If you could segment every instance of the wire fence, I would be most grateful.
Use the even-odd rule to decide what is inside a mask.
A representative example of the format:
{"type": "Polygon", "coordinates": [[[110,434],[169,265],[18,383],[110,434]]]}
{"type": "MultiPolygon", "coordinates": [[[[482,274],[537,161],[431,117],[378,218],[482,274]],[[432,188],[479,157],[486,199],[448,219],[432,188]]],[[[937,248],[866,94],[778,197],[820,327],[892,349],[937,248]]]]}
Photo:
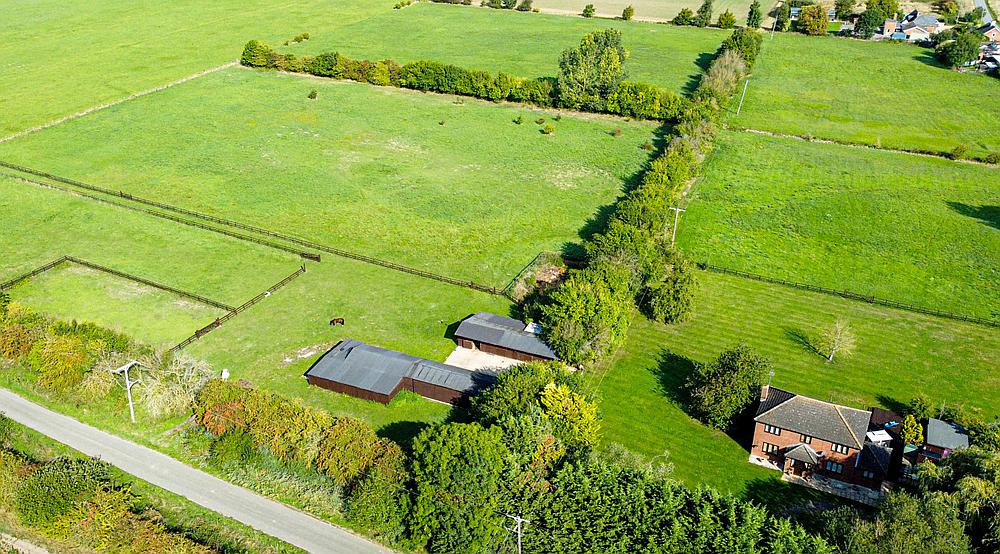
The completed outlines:
{"type": "Polygon", "coordinates": [[[713,265],[708,263],[699,262],[697,267],[712,272],[737,276],[766,283],[777,284],[803,290],[855,300],[862,301],[867,303],[918,313],[959,321],[1000,328],[1000,321],[950,312],[886,299],[845,290],[839,290],[786,280],[713,265]]]}
{"type": "MultiPolygon", "coordinates": [[[[495,287],[482,284],[469,280],[463,280],[412,267],[314,242],[294,236],[223,218],[192,211],[187,209],[140,197],[121,191],[117,191],[85,183],[0,160],[0,166],[13,170],[45,178],[78,188],[102,194],[126,199],[130,201],[221,225],[240,229],[312,249],[414,275],[499,296],[503,291],[495,287]]],[[[194,222],[188,222],[169,217],[164,213],[161,217],[197,226],[194,222]]],[[[270,245],[257,239],[240,235],[239,238],[270,245]]],[[[298,251],[294,252],[310,259],[320,260],[318,256],[310,257],[298,251]]],[[[223,231],[213,227],[202,227],[211,230],[223,231]]]]}
{"type": "Polygon", "coordinates": [[[202,295],[167,285],[135,275],[117,270],[82,259],[71,256],[64,256],[60,258],[0,284],[0,290],[6,289],[16,284],[50,270],[64,263],[72,263],[138,283],[187,298],[226,311],[231,311],[235,308],[202,295]]]}
{"type": "Polygon", "coordinates": [[[226,314],[200,329],[190,336],[170,349],[170,352],[175,353],[181,350],[206,335],[234,317],[258,303],[306,272],[306,268],[303,264],[299,269],[287,276],[264,291],[237,307],[231,308],[226,314]]]}

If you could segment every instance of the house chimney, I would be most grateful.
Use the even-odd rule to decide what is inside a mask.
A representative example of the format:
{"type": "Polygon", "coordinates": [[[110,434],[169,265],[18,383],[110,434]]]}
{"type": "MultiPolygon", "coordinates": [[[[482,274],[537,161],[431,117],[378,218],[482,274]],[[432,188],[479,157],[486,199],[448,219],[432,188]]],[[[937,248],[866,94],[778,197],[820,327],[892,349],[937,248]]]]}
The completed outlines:
{"type": "Polygon", "coordinates": [[[761,389],[760,402],[764,402],[767,398],[769,390],[769,384],[764,384],[761,389]]]}

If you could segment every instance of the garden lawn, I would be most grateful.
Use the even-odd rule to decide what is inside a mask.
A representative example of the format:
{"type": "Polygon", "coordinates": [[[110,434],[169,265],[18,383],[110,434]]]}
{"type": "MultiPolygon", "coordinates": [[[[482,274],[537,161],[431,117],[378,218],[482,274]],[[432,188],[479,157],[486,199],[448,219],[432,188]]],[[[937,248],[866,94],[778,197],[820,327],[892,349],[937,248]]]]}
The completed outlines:
{"type": "Polygon", "coordinates": [[[749,465],[747,446],[688,417],[681,407],[681,387],[696,364],[708,362],[724,350],[742,341],[770,359],[775,371],[773,385],[798,393],[859,408],[880,405],[891,408],[921,393],[935,402],[981,409],[988,419],[1000,415],[1000,378],[995,371],[1000,354],[1000,330],[878,307],[860,302],[701,271],[692,319],[684,323],[667,327],[638,317],[630,328],[629,339],[608,371],[591,374],[590,385],[597,388],[603,420],[603,442],[618,442],[649,457],[669,452],[667,460],[675,464],[675,477],[692,484],[703,483],[737,492],[745,488],[754,498],[774,487],[765,479],[779,474],[749,465]],[[810,346],[818,335],[838,318],[847,319],[858,339],[855,355],[829,363],[810,346]]]}
{"type": "MultiPolygon", "coordinates": [[[[695,13],[702,3],[697,0],[596,0],[584,2],[577,0],[535,0],[532,5],[542,10],[570,14],[579,15],[586,3],[593,3],[597,16],[610,17],[621,17],[624,8],[630,5],[635,9],[635,19],[650,19],[666,21],[672,20],[682,8],[687,8],[695,13]]],[[[717,21],[719,15],[727,10],[732,11],[738,23],[742,25],[745,21],[750,5],[750,1],[734,0],[723,0],[713,2],[713,24],[717,21]]],[[[762,10],[766,13],[771,5],[766,2],[762,2],[762,10]]]]}
{"type": "Polygon", "coordinates": [[[309,41],[278,48],[283,52],[310,54],[337,51],[350,57],[372,59],[391,58],[400,63],[422,60],[445,62],[473,69],[505,72],[522,78],[557,77],[559,57],[563,50],[577,46],[585,34],[609,28],[620,29],[624,45],[631,53],[626,65],[630,79],[648,82],[679,92],[692,90],[729,31],[596,19],[571,18],[563,16],[426,3],[419,3],[401,10],[393,10],[357,23],[314,35],[309,41]]]}
{"type": "Polygon", "coordinates": [[[678,232],[679,246],[696,260],[731,268],[808,284],[856,292],[946,311],[1000,320],[1000,168],[958,163],[939,159],[736,132],[722,132],[706,164],[678,232]]]}
{"type": "Polygon", "coordinates": [[[57,174],[309,239],[335,247],[502,288],[542,250],[557,250],[580,240],[580,232],[601,208],[612,203],[653,154],[640,147],[655,141],[656,123],[625,122],[596,116],[552,118],[551,114],[521,107],[235,67],[5,144],[0,144],[0,158],[57,174]],[[537,117],[556,128],[552,135],[543,135],[537,117]],[[319,91],[316,99],[306,98],[313,89],[319,91]]]}
{"type": "Polygon", "coordinates": [[[72,320],[93,322],[103,327],[120,332],[155,347],[172,347],[215,319],[224,315],[225,311],[182,296],[74,264],[63,264],[19,284],[9,291],[18,301],[37,311],[68,321],[72,320]]]}
{"type": "Polygon", "coordinates": [[[392,8],[394,0],[309,0],[290,3],[267,0],[184,0],[144,3],[140,10],[129,0],[38,0],[6,5],[0,35],[0,137],[148,89],[239,58],[243,44],[252,36],[271,41],[285,40],[303,32],[322,33],[392,8]]]}
{"type": "MultiPolygon", "coordinates": [[[[765,39],[762,53],[754,70],[740,116],[730,122],[736,126],[892,148],[950,153],[958,145],[966,146],[970,154],[982,156],[989,152],[1000,152],[1000,80],[977,73],[960,73],[937,65],[932,50],[907,44],[879,43],[833,37],[811,37],[790,33],[780,33],[765,39]]],[[[912,173],[901,167],[900,173],[912,173]]]]}

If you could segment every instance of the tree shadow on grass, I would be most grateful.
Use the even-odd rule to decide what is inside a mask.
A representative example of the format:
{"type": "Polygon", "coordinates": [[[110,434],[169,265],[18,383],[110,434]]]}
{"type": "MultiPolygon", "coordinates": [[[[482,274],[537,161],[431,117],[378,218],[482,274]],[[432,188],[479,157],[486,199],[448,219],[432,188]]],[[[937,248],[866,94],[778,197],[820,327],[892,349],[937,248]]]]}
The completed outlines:
{"type": "Polygon", "coordinates": [[[782,328],[787,339],[800,346],[805,350],[819,356],[823,356],[820,350],[816,345],[814,339],[807,334],[803,329],[796,327],[791,327],[783,326],[782,328]]]}
{"type": "Polygon", "coordinates": [[[934,51],[929,49],[924,49],[922,48],[920,52],[912,57],[914,59],[926,65],[945,70],[951,71],[951,68],[941,62],[935,55],[934,51]]]}
{"type": "Polygon", "coordinates": [[[876,401],[884,408],[900,415],[906,414],[909,410],[907,404],[899,400],[879,393],[876,397],[876,401]]]}
{"type": "Polygon", "coordinates": [[[662,394],[686,409],[689,402],[689,396],[685,385],[698,366],[693,360],[676,354],[667,350],[662,350],[659,356],[657,366],[651,370],[656,377],[662,394]]]}
{"type": "Polygon", "coordinates": [[[958,202],[947,201],[947,205],[956,212],[964,216],[978,219],[985,224],[996,229],[1000,229],[1000,206],[992,205],[987,205],[975,206],[958,202]]]}
{"type": "Polygon", "coordinates": [[[428,422],[406,421],[400,421],[387,424],[377,430],[377,435],[381,438],[392,440],[401,446],[404,450],[409,451],[413,440],[426,428],[430,426],[428,422]]]}
{"type": "Polygon", "coordinates": [[[690,97],[695,91],[700,83],[704,74],[708,69],[711,63],[715,59],[717,52],[704,52],[706,53],[701,53],[695,61],[695,65],[701,70],[699,73],[690,76],[682,88],[683,94],[690,97]]]}
{"type": "Polygon", "coordinates": [[[778,472],[775,472],[775,476],[771,478],[757,478],[748,482],[742,496],[746,500],[752,501],[765,507],[774,515],[799,519],[794,516],[811,513],[816,511],[836,508],[846,504],[850,504],[847,500],[810,488],[780,480],[778,472]]]}

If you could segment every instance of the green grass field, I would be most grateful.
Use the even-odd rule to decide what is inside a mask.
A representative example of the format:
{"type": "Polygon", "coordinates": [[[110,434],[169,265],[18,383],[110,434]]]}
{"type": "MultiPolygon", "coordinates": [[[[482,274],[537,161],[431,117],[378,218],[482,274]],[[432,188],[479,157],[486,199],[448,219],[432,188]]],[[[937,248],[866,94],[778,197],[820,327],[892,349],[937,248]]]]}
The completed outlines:
{"type": "Polygon", "coordinates": [[[68,264],[60,266],[19,284],[10,291],[19,301],[35,310],[65,320],[89,321],[126,334],[144,343],[157,347],[169,347],[178,343],[226,312],[220,309],[142,284],[77,265],[68,264]]]}
{"type": "Polygon", "coordinates": [[[394,0],[308,0],[303,2],[281,3],[266,0],[201,2],[196,0],[150,3],[138,9],[128,0],[41,0],[19,3],[5,11],[0,36],[0,117],[0,137],[64,116],[237,59],[244,43],[252,36],[271,41],[285,40],[305,31],[322,33],[390,9],[394,0]]]}
{"type": "Polygon", "coordinates": [[[540,250],[557,250],[580,239],[579,233],[602,206],[610,205],[652,154],[639,148],[654,138],[655,124],[564,116],[557,122],[547,114],[523,108],[400,90],[233,68],[0,146],[0,157],[69,177],[439,273],[503,288],[540,250]],[[535,121],[539,116],[557,127],[553,135],[543,135],[535,121]],[[320,93],[314,101],[306,97],[313,88],[320,93]]]}
{"type": "Polygon", "coordinates": [[[924,157],[726,131],[719,136],[716,149],[706,163],[679,230],[678,243],[695,259],[726,267],[826,287],[847,290],[958,313],[1000,319],[1000,222],[995,201],[1000,190],[1000,169],[924,157]]]}
{"type": "Polygon", "coordinates": [[[765,39],[762,53],[752,76],[741,115],[732,119],[733,124],[743,127],[893,148],[948,152],[962,144],[976,155],[1000,151],[1000,109],[1000,80],[980,74],[962,74],[936,65],[932,50],[905,44],[876,43],[831,37],[812,37],[791,33],[779,33],[765,39]]]}
{"type": "Polygon", "coordinates": [[[605,442],[614,441],[651,457],[668,451],[677,478],[693,484],[702,483],[738,492],[762,484],[756,481],[779,475],[746,463],[748,452],[740,443],[691,419],[682,409],[680,388],[695,363],[703,363],[742,341],[770,359],[775,370],[773,385],[799,393],[860,408],[882,405],[889,407],[923,393],[935,401],[981,409],[988,418],[1000,414],[1000,379],[995,370],[1000,354],[1000,334],[994,329],[883,308],[862,303],[729,276],[700,272],[693,317],[685,323],[668,327],[637,318],[630,329],[628,341],[609,370],[589,376],[599,396],[605,442]],[[838,317],[848,320],[858,338],[854,356],[828,363],[810,347],[818,335],[838,317]]]}
{"type": "MultiPolygon", "coordinates": [[[[535,0],[532,6],[545,10],[569,14],[580,14],[586,4],[594,4],[597,16],[620,17],[625,7],[631,5],[635,11],[634,17],[638,19],[651,19],[667,21],[672,20],[682,8],[689,8],[693,13],[702,4],[696,0],[596,0],[592,2],[588,0],[535,0]]],[[[744,23],[751,3],[739,0],[724,0],[713,3],[713,22],[717,19],[719,14],[727,10],[732,11],[740,25],[744,23]]],[[[764,12],[768,10],[769,4],[762,2],[764,12]]]]}
{"type": "Polygon", "coordinates": [[[352,57],[375,59],[391,58],[401,63],[426,59],[455,64],[474,69],[502,71],[522,77],[557,77],[559,55],[565,49],[577,46],[584,34],[608,28],[621,29],[624,44],[631,54],[626,65],[630,79],[644,81],[679,91],[691,89],[728,33],[721,30],[559,16],[426,3],[420,3],[401,10],[395,10],[324,33],[314,33],[310,40],[279,49],[287,52],[315,54],[328,51],[337,51],[352,57]]]}

